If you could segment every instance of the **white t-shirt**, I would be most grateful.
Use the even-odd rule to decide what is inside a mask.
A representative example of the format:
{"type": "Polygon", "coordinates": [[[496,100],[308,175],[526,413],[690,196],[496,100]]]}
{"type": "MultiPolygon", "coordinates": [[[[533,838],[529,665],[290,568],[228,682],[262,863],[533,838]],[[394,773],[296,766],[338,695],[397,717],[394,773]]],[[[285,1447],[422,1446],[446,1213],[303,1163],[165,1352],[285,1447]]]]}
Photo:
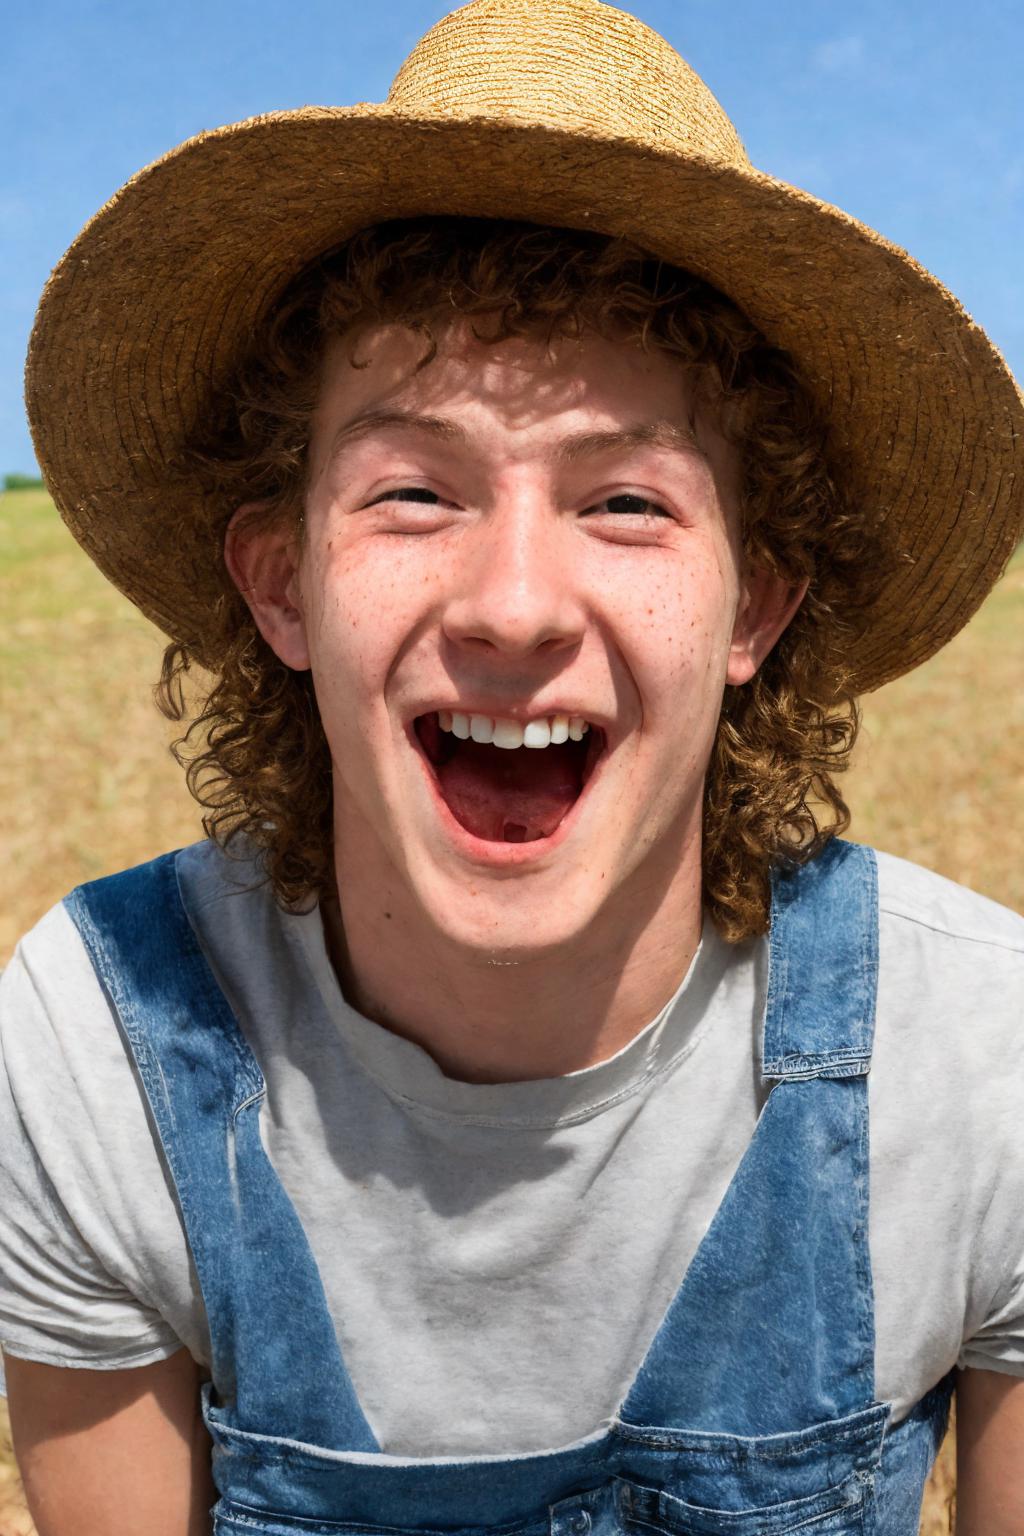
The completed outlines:
{"type": "MultiPolygon", "coordinates": [[[[213,845],[198,845],[184,857],[183,887],[195,930],[268,1082],[260,1124],[266,1149],[307,1231],[356,1393],[384,1451],[415,1456],[527,1452],[568,1444],[607,1422],[620,1403],[751,1136],[762,1098],[756,1062],[766,974],[766,943],[727,946],[706,923],[702,946],[674,998],[651,1024],[612,1060],[556,1080],[480,1086],[447,1079],[425,1051],[357,1014],[345,1001],[327,958],[319,913],[287,914],[213,845]]],[[[920,868],[880,854],[880,986],[869,1097],[871,1120],[871,1249],[876,1291],[877,1393],[902,1416],[954,1363],[1024,1375],[1024,920],[920,868]]],[[[70,918],[58,906],[23,941],[0,986],[0,1342],[10,1354],[70,1367],[116,1368],[158,1361],[184,1345],[204,1364],[209,1356],[205,1318],[172,1190],[116,1026],[70,918]]]]}

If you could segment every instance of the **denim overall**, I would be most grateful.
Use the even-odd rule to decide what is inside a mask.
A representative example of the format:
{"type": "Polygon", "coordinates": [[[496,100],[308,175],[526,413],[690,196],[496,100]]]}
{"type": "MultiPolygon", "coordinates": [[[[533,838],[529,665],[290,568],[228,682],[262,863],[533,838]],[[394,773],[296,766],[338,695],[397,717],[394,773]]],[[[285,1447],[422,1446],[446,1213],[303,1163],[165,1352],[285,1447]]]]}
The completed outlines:
{"type": "MultiPolygon", "coordinates": [[[[945,1427],[951,1384],[944,1380],[895,1429],[874,1394],[874,1322],[868,1238],[868,1071],[870,1066],[878,959],[877,879],[872,850],[834,840],[812,864],[774,882],[762,1075],[770,1090],[746,1153],[614,1420],[579,1443],[538,1453],[421,1460],[384,1454],[365,1418],[340,1353],[320,1277],[296,1213],[262,1147],[258,1121],[265,1088],[259,1068],[193,935],[178,889],[174,855],[76,890],[66,901],[121,1023],[162,1141],[208,1314],[213,1362],[202,1410],[214,1444],[215,1532],[223,1536],[304,1536],[457,1533],[461,1536],[641,1536],[648,1531],[690,1536],[916,1536],[923,1484],[945,1427]]],[[[551,1376],[551,1392],[572,1392],[572,1382],[551,1376]]]]}

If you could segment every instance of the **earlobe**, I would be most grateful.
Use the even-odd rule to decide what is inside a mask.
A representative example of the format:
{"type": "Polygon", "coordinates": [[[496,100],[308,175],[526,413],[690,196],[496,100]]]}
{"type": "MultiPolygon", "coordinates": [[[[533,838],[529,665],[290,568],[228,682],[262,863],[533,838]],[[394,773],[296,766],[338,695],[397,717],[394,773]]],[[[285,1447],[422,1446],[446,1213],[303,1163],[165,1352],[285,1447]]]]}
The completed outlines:
{"type": "Polygon", "coordinates": [[[726,680],[730,685],[738,686],[750,681],[792,619],[805,595],[809,584],[807,580],[794,585],[782,577],[763,570],[752,570],[745,578],[730,649],[726,680]]]}
{"type": "Polygon", "coordinates": [[[249,504],[239,508],[232,517],[225,536],[224,553],[228,572],[247,604],[262,635],[282,662],[293,670],[307,670],[311,665],[298,577],[296,537],[293,529],[276,524],[262,524],[252,515],[261,509],[256,505],[249,504]]]}

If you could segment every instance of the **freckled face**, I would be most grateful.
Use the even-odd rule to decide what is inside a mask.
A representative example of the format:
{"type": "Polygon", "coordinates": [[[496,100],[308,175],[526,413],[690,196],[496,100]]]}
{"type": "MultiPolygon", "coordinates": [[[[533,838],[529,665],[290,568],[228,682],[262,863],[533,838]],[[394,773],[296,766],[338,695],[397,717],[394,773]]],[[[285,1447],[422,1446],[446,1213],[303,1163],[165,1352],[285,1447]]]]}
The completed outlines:
{"type": "Polygon", "coordinates": [[[569,942],[596,923],[618,924],[648,897],[699,869],[701,794],[725,683],[750,676],[739,641],[745,592],[739,575],[732,452],[707,422],[695,421],[679,367],[658,353],[594,337],[548,349],[524,340],[484,346],[460,326],[443,336],[436,359],[416,373],[423,341],[398,327],[379,327],[336,345],[327,360],[312,438],[306,533],[294,588],[309,663],[334,764],[337,866],[351,902],[353,881],[367,902],[399,901],[460,945],[513,953],[569,942]],[[578,800],[553,835],[524,843],[481,840],[464,832],[443,809],[416,722],[461,705],[467,711],[524,720],[566,712],[585,717],[601,747],[578,800]]]}

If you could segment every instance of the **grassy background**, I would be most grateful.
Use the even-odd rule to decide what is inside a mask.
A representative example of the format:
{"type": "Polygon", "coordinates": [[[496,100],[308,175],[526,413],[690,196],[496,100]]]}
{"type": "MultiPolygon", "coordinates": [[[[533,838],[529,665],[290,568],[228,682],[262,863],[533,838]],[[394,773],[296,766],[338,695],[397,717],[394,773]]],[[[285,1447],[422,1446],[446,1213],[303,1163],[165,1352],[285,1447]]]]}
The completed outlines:
{"type": "MultiPolygon", "coordinates": [[[[162,639],[102,578],[65,532],[44,492],[25,490],[0,494],[0,607],[8,617],[0,643],[0,845],[5,851],[10,897],[0,919],[0,958],[8,956],[19,935],[76,883],[124,867],[199,836],[199,816],[166,749],[172,733],[153,708],[151,688],[159,669],[162,639]]],[[[910,858],[1020,910],[1024,908],[1024,873],[1012,834],[1024,770],[1024,697],[1020,635],[1024,609],[1024,556],[1020,555],[969,628],[931,662],[866,700],[864,729],[846,791],[855,813],[851,835],[910,858]]],[[[6,1435],[6,1421],[0,1417],[0,1536],[31,1536],[6,1435]]],[[[926,1536],[947,1536],[953,1485],[948,1446],[926,1505],[926,1536]]]]}

